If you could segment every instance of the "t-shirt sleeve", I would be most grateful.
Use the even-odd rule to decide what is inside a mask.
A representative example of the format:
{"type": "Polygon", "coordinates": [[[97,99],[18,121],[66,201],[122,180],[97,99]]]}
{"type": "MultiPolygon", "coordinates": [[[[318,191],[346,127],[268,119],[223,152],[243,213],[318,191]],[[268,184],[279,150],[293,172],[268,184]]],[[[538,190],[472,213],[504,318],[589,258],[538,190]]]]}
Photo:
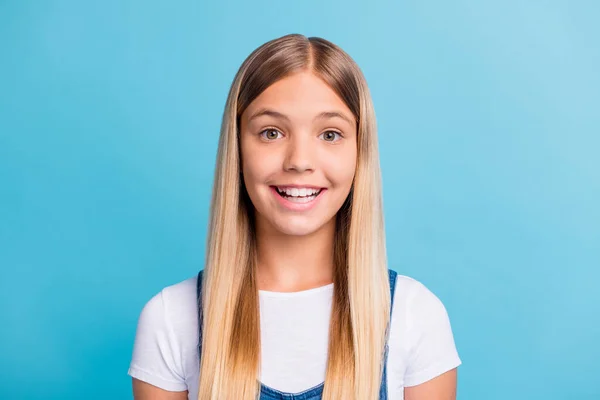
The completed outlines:
{"type": "Polygon", "coordinates": [[[188,389],[183,376],[180,347],[166,316],[163,290],[146,303],[139,317],[134,344],[132,359],[127,373],[132,377],[169,391],[184,391],[188,389]]]}
{"type": "Polygon", "coordinates": [[[415,386],[430,380],[460,365],[461,361],[457,352],[449,319],[445,306],[433,293],[420,283],[416,282],[416,286],[407,311],[410,324],[410,335],[412,344],[408,357],[408,361],[404,379],[404,386],[415,386]]]}

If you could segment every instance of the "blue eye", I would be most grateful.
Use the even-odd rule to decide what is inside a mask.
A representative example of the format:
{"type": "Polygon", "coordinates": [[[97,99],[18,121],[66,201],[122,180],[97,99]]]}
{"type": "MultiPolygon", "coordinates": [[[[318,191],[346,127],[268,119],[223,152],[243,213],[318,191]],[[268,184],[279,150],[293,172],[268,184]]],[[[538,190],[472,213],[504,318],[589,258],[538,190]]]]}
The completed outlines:
{"type": "Polygon", "coordinates": [[[334,142],[339,141],[337,140],[341,139],[341,135],[339,132],[333,131],[325,131],[327,132],[323,132],[319,137],[322,137],[324,141],[334,142]]]}
{"type": "Polygon", "coordinates": [[[281,137],[281,133],[275,129],[269,128],[271,129],[265,129],[264,131],[260,132],[260,136],[267,140],[273,140],[277,139],[281,137]]]}

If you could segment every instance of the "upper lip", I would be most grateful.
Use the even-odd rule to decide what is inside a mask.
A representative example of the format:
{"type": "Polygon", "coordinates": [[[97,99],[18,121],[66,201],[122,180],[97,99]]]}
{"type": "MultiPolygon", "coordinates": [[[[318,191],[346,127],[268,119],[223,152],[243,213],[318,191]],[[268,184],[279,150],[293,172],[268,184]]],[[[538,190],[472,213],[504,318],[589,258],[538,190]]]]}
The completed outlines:
{"type": "Polygon", "coordinates": [[[299,188],[312,189],[324,189],[324,187],[307,184],[273,184],[275,185],[270,185],[279,188],[296,188],[301,189],[299,188]]]}

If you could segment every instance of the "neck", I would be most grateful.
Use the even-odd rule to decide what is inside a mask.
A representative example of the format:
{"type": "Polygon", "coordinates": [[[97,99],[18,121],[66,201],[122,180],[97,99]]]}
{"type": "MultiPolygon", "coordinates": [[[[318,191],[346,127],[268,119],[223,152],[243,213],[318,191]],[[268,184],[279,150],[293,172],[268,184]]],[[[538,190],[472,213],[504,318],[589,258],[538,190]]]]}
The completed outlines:
{"type": "Polygon", "coordinates": [[[310,234],[301,236],[292,236],[283,234],[259,219],[256,220],[257,248],[257,271],[256,276],[258,289],[279,292],[292,292],[311,289],[333,283],[334,253],[335,217],[318,230],[310,234]]]}

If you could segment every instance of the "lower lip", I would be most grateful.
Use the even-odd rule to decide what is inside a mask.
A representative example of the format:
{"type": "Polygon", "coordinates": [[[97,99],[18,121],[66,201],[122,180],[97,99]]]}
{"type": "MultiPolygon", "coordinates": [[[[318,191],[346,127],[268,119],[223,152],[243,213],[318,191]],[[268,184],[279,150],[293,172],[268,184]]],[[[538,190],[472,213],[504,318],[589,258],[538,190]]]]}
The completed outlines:
{"type": "Polygon", "coordinates": [[[306,211],[311,209],[316,206],[319,200],[323,195],[327,189],[322,189],[316,197],[312,200],[307,202],[301,203],[297,203],[289,200],[281,196],[275,187],[270,187],[273,194],[281,205],[287,209],[293,211],[306,211]]]}

